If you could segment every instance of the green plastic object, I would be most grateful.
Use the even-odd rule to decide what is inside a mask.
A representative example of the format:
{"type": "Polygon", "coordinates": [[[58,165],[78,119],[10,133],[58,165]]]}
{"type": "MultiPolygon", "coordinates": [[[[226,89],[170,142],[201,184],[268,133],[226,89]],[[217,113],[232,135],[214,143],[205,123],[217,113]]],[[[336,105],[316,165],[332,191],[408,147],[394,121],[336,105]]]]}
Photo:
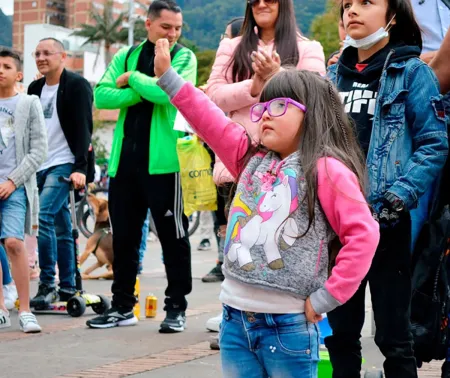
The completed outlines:
{"type": "Polygon", "coordinates": [[[319,352],[320,360],[318,366],[318,378],[332,378],[332,366],[330,360],[328,351],[321,351],[319,352]]]}
{"type": "MultiPolygon", "coordinates": [[[[318,378],[332,378],[332,366],[330,360],[328,351],[324,351],[323,350],[319,351],[320,360],[318,366],[318,378]]],[[[362,362],[364,365],[365,361],[363,358],[362,362]]]]}

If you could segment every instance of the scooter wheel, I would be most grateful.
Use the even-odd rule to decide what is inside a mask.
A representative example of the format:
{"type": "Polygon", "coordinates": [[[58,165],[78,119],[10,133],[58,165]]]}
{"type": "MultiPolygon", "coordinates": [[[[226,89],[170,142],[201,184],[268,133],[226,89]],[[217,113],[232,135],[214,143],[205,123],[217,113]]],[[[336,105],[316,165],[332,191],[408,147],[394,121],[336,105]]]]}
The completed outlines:
{"type": "Polygon", "coordinates": [[[103,295],[96,295],[100,298],[100,302],[98,303],[92,304],[91,306],[93,310],[96,314],[101,315],[111,307],[111,304],[109,298],[103,295]]]}
{"type": "Polygon", "coordinates": [[[382,378],[384,377],[383,372],[378,370],[379,371],[367,371],[364,376],[364,378],[382,378]]]}
{"type": "Polygon", "coordinates": [[[67,305],[67,311],[70,316],[74,317],[78,317],[82,316],[85,312],[86,308],[86,303],[85,301],[82,297],[76,296],[73,297],[68,300],[67,305]]]}

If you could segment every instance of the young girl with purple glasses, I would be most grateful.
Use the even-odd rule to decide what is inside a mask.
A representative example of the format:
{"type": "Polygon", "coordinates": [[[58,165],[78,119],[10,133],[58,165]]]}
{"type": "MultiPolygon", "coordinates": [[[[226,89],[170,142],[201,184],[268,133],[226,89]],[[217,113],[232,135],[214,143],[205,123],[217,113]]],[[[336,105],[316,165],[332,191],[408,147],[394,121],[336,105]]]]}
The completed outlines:
{"type": "Polygon", "coordinates": [[[233,122],[202,92],[183,80],[171,67],[168,40],[159,40],[156,45],[155,72],[159,79],[158,84],[170,97],[172,102],[201,137],[223,161],[238,183],[230,210],[225,245],[223,270],[225,277],[220,295],[224,316],[219,337],[224,377],[287,377],[316,378],[319,358],[319,332],[317,326],[322,314],[346,302],[356,291],[368,271],[379,240],[379,230],[362,193],[365,175],[362,155],[337,93],[326,79],[307,71],[287,70],[279,72],[264,86],[259,102],[251,108],[251,120],[258,124],[260,144],[255,147],[242,126],[233,122]],[[342,245],[330,273],[329,244],[338,238],[342,245]]]}

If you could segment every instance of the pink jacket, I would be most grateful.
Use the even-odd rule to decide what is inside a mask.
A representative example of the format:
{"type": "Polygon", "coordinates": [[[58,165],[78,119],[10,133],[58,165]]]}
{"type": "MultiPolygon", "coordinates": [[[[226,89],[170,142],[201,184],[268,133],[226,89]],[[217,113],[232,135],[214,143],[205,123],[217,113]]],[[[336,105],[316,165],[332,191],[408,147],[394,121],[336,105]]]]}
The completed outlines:
{"type": "MultiPolygon", "coordinates": [[[[318,197],[324,213],[330,225],[339,238],[342,247],[336,259],[336,264],[322,288],[311,294],[311,300],[316,312],[322,307],[314,307],[315,303],[321,303],[320,296],[330,294],[336,305],[343,304],[353,296],[369,269],[379,241],[379,227],[377,222],[373,219],[368,206],[362,194],[355,175],[343,164],[335,159],[328,158],[319,160],[318,165],[318,197]]],[[[172,68],[160,78],[158,83],[169,95],[173,104],[181,113],[196,132],[215,152],[222,160],[226,167],[233,176],[237,177],[244,168],[242,159],[248,150],[248,142],[246,130],[225,116],[222,110],[213,104],[205,94],[180,78],[172,68]]]]}
{"type": "MultiPolygon", "coordinates": [[[[225,39],[220,43],[210,77],[207,84],[206,93],[217,106],[227,113],[232,120],[245,128],[252,139],[257,143],[259,140],[257,125],[251,122],[249,115],[251,106],[256,103],[259,99],[258,97],[252,97],[250,93],[252,83],[251,79],[236,83],[233,83],[232,76],[232,69],[226,70],[236,48],[241,40],[241,36],[233,39],[225,39]]],[[[300,55],[297,67],[299,69],[314,71],[325,75],[325,59],[323,49],[319,42],[309,40],[299,35],[298,40],[298,47],[300,55]]],[[[214,181],[219,185],[228,182],[235,181],[233,177],[225,168],[220,159],[216,157],[216,163],[214,169],[214,181]]],[[[265,45],[261,40],[259,46],[268,53],[272,54],[274,42],[265,45]]]]}

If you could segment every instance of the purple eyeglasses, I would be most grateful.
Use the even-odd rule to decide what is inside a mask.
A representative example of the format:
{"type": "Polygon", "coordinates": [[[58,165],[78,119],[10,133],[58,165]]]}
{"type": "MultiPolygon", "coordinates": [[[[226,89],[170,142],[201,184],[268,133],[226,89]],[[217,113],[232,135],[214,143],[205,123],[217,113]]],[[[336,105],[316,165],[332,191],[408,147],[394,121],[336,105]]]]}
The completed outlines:
{"type": "Polygon", "coordinates": [[[258,103],[252,106],[250,112],[251,121],[256,123],[260,121],[266,109],[271,117],[278,117],[282,116],[286,113],[289,103],[297,107],[306,113],[307,109],[306,106],[296,101],[289,98],[276,98],[264,103],[258,103]]]}

